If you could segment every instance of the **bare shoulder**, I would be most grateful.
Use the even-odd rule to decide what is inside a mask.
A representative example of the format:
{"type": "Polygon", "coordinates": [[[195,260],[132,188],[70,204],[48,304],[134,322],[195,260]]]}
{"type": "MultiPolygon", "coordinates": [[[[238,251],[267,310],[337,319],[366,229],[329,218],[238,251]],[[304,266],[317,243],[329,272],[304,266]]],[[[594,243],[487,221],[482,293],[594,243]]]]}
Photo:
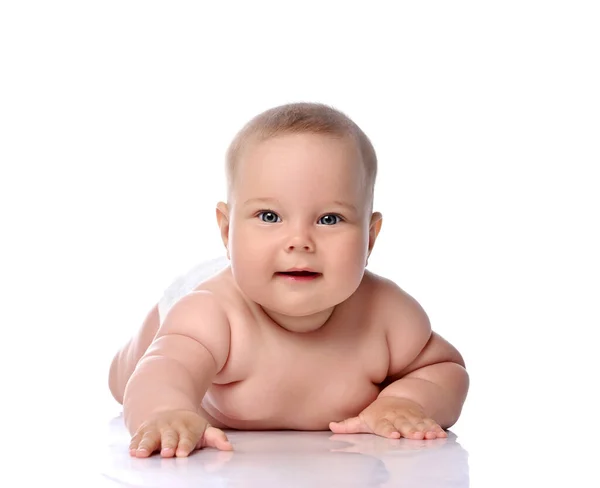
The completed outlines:
{"type": "Polygon", "coordinates": [[[218,299],[212,292],[205,290],[196,290],[189,293],[175,303],[165,317],[156,335],[155,342],[165,336],[181,336],[189,338],[205,347],[213,356],[219,369],[225,364],[229,352],[230,336],[230,330],[228,318],[223,307],[218,299]]]}
{"type": "MultiPolygon", "coordinates": [[[[417,300],[392,280],[369,272],[368,279],[370,300],[377,315],[376,320],[384,330],[390,348],[401,348],[403,352],[401,356],[408,357],[419,352],[428,341],[433,333],[428,315],[417,300]]],[[[401,359],[396,357],[396,361],[401,359]]]]}
{"type": "Polygon", "coordinates": [[[391,280],[375,275],[373,280],[376,291],[373,293],[377,303],[377,308],[381,310],[379,319],[385,330],[390,358],[388,375],[392,380],[403,376],[415,370],[429,365],[447,361],[455,362],[464,366],[464,360],[457,349],[432,329],[428,314],[416,299],[391,280]]]}
{"type": "Polygon", "coordinates": [[[195,288],[197,292],[202,291],[209,292],[212,296],[229,315],[233,311],[237,310],[246,303],[241,292],[235,282],[230,265],[223,269],[208,279],[204,281],[195,288]]]}

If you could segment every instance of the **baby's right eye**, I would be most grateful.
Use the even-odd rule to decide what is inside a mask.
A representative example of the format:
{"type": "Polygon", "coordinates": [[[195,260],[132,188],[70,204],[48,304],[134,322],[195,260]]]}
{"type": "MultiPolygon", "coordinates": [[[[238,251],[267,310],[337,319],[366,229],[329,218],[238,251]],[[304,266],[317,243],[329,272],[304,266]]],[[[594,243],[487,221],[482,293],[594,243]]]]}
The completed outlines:
{"type": "Polygon", "coordinates": [[[277,223],[279,218],[279,220],[280,220],[279,216],[275,213],[271,211],[260,211],[258,215],[261,221],[268,223],[277,223]]]}

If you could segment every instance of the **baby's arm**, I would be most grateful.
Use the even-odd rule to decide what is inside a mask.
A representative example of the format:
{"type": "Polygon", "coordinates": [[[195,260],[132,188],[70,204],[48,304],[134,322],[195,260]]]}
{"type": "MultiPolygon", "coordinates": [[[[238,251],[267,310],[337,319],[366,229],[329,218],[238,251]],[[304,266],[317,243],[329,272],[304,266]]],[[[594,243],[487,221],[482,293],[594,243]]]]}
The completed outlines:
{"type": "Polygon", "coordinates": [[[118,403],[122,404],[125,387],[138,363],[154,339],[161,323],[157,304],[151,310],[146,317],[139,331],[117,352],[112,361],[109,374],[109,388],[113,396],[118,403]]]}
{"type": "Polygon", "coordinates": [[[126,386],[123,399],[125,424],[131,433],[135,432],[142,423],[156,413],[169,410],[189,410],[198,412],[201,402],[214,377],[223,367],[229,354],[230,334],[229,322],[225,313],[210,292],[199,291],[191,293],[180,300],[170,310],[159,329],[152,343],[140,360],[126,386]]]}
{"type": "Polygon", "coordinates": [[[469,380],[462,357],[454,347],[437,334],[432,332],[428,317],[422,308],[414,299],[397,287],[388,285],[384,291],[379,309],[385,311],[383,321],[389,353],[389,365],[387,378],[377,399],[358,415],[339,422],[331,422],[330,429],[336,433],[373,433],[387,437],[396,438],[401,436],[416,439],[432,439],[448,436],[443,430],[454,424],[459,416],[468,390],[469,380]]]}
{"type": "Polygon", "coordinates": [[[418,404],[423,410],[426,416],[434,420],[444,429],[449,427],[457,421],[468,391],[469,379],[462,356],[457,349],[439,335],[432,331],[428,316],[419,304],[410,296],[402,292],[403,296],[396,296],[396,315],[389,318],[386,332],[390,357],[390,362],[387,385],[380,393],[379,398],[392,397],[410,400],[418,404]]]}
{"type": "Polygon", "coordinates": [[[129,448],[131,456],[146,457],[159,449],[162,457],[186,456],[196,448],[211,447],[230,451],[232,447],[223,431],[210,425],[201,414],[201,402],[214,377],[224,366],[228,358],[230,341],[230,329],[226,314],[210,293],[202,291],[191,293],[180,300],[169,312],[151,344],[143,355],[126,385],[123,397],[125,423],[132,436],[129,448]]]}

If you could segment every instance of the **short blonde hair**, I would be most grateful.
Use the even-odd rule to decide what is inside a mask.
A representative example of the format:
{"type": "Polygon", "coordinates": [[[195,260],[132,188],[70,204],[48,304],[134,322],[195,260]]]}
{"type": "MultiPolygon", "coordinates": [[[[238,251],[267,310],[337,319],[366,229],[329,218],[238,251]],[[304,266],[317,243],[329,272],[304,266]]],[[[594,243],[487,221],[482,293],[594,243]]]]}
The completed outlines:
{"type": "Polygon", "coordinates": [[[377,174],[377,159],[375,150],[370,140],[357,124],[339,110],[325,104],[300,102],[282,105],[267,110],[252,118],[235,136],[226,153],[226,176],[228,201],[233,188],[237,163],[244,148],[249,142],[262,141],[284,134],[306,133],[330,135],[336,137],[349,137],[355,140],[361,153],[366,172],[368,196],[371,204],[371,211],[373,205],[374,187],[377,174]]]}

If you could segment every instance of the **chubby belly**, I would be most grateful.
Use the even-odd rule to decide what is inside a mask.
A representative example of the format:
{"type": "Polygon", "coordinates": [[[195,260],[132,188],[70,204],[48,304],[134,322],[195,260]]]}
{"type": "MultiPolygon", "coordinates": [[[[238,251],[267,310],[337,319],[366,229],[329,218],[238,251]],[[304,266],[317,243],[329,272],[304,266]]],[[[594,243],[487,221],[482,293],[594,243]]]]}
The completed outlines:
{"type": "Polygon", "coordinates": [[[353,374],[317,376],[311,375],[291,374],[284,379],[278,374],[264,376],[257,375],[238,382],[222,385],[212,385],[201,404],[210,422],[217,427],[245,430],[328,430],[329,422],[342,420],[357,415],[375,399],[380,391],[379,386],[375,385],[364,376],[353,374]]]}

